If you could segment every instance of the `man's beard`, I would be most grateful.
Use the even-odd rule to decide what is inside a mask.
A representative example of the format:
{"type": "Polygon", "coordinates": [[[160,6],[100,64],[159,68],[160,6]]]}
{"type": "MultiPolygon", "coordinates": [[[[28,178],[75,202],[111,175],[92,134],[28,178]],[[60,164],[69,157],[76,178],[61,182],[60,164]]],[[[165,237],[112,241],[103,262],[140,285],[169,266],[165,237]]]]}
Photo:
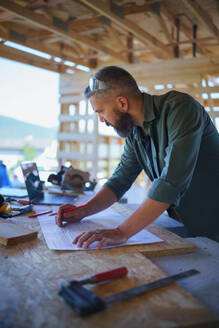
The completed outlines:
{"type": "Polygon", "coordinates": [[[130,114],[126,113],[122,113],[117,110],[114,108],[113,107],[114,112],[116,115],[116,121],[114,125],[112,125],[107,122],[104,123],[108,126],[112,126],[116,132],[120,137],[124,138],[128,137],[130,133],[131,133],[134,126],[133,120],[130,114]]]}

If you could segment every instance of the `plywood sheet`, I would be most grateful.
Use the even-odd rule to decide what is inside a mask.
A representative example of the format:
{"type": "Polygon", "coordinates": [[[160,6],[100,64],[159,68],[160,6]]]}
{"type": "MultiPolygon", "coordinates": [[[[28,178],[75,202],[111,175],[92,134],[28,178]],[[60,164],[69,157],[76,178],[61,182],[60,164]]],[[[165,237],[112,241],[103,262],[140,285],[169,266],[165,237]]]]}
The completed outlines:
{"type": "Polygon", "coordinates": [[[37,232],[35,231],[30,230],[22,226],[15,223],[8,222],[4,221],[6,220],[0,219],[0,244],[7,246],[18,244],[18,243],[31,240],[37,238],[37,232]]]}
{"type": "MultiPolygon", "coordinates": [[[[127,266],[129,276],[93,287],[93,291],[102,297],[164,277],[164,273],[148,259],[139,253],[125,254],[113,254],[109,255],[101,252],[91,254],[83,252],[56,252],[48,250],[44,242],[39,241],[39,243],[28,249],[21,248],[21,245],[17,245],[17,252],[13,254],[10,249],[0,249],[0,267],[4,269],[0,271],[0,324],[15,327],[57,327],[61,325],[64,328],[72,327],[91,328],[101,327],[106,328],[117,327],[121,328],[158,327],[215,327],[215,319],[210,312],[187,292],[176,284],[161,289],[132,299],[110,307],[104,311],[84,319],[78,317],[57,293],[59,279],[64,278],[70,280],[84,277],[88,275],[122,266],[127,266]]],[[[195,276],[188,278],[195,280],[195,276]]]]}

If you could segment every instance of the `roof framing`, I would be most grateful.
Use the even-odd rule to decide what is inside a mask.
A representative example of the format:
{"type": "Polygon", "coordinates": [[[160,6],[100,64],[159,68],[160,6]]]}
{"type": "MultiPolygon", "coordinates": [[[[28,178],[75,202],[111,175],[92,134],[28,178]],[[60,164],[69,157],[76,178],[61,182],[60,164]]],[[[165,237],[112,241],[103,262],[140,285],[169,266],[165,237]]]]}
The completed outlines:
{"type": "Polygon", "coordinates": [[[130,20],[125,18],[121,18],[110,10],[109,3],[108,4],[98,0],[80,0],[80,2],[84,4],[88,7],[96,11],[100,14],[104,16],[105,16],[125,30],[133,34],[136,38],[144,44],[148,45],[157,52],[158,52],[159,57],[162,58],[172,57],[172,52],[160,41],[155,37],[134,23],[130,20]]]}
{"type": "Polygon", "coordinates": [[[107,54],[115,58],[120,61],[128,62],[126,57],[107,47],[86,37],[72,31],[68,32],[69,28],[68,23],[63,23],[62,28],[56,26],[59,25],[54,17],[53,21],[50,21],[41,15],[35,13],[31,11],[25,7],[18,5],[13,2],[9,0],[0,0],[0,8],[4,9],[8,11],[16,16],[29,22],[30,23],[35,25],[39,27],[55,33],[66,40],[84,45],[90,48],[107,54]]]}
{"type": "Polygon", "coordinates": [[[146,0],[130,2],[127,0],[17,0],[0,0],[0,42],[10,41],[49,54],[54,62],[54,57],[59,57],[61,66],[66,60],[75,63],[74,71],[79,64],[94,69],[107,65],[130,65],[157,62],[175,57],[186,58],[219,55],[219,25],[216,11],[218,7],[216,0],[146,0]],[[180,21],[178,26],[176,22],[180,21]]]}
{"type": "Polygon", "coordinates": [[[183,0],[184,3],[188,8],[201,22],[214,37],[219,43],[219,31],[215,24],[213,22],[211,18],[206,11],[207,10],[203,10],[201,6],[194,0],[183,0]]]}

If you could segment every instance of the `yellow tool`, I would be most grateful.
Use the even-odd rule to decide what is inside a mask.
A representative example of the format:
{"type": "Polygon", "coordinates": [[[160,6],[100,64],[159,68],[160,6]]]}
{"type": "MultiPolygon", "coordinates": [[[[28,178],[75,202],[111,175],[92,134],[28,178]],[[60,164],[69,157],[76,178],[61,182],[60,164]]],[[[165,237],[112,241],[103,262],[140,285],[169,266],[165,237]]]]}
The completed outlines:
{"type": "Polygon", "coordinates": [[[7,214],[11,213],[12,209],[9,203],[7,202],[5,202],[0,208],[0,212],[6,213],[7,214]]]}
{"type": "Polygon", "coordinates": [[[5,214],[11,213],[12,209],[11,210],[11,205],[10,204],[6,202],[6,203],[3,204],[0,208],[0,212],[7,213],[5,214]]]}

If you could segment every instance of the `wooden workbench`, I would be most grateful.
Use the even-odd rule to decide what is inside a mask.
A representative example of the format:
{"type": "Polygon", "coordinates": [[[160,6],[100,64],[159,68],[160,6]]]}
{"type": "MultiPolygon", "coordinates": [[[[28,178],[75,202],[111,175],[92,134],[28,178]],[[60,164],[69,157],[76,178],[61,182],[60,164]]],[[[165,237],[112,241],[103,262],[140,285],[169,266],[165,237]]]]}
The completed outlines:
{"type": "MultiPolygon", "coordinates": [[[[186,291],[177,284],[172,285],[111,307],[102,312],[85,319],[79,318],[57,294],[59,278],[64,278],[70,280],[80,278],[95,273],[121,266],[127,266],[129,272],[127,277],[93,287],[94,291],[100,296],[105,296],[145,283],[167,276],[145,256],[161,255],[194,251],[195,247],[192,244],[156,225],[150,225],[150,230],[166,241],[161,245],[141,245],[94,251],[52,251],[48,249],[43,236],[37,219],[30,219],[26,217],[13,218],[16,223],[38,231],[38,239],[6,248],[0,247],[0,327],[31,327],[35,328],[42,327],[95,327],[162,327],[216,327],[216,320],[210,312],[186,291]]],[[[195,280],[195,276],[187,279],[195,280]]]]}

